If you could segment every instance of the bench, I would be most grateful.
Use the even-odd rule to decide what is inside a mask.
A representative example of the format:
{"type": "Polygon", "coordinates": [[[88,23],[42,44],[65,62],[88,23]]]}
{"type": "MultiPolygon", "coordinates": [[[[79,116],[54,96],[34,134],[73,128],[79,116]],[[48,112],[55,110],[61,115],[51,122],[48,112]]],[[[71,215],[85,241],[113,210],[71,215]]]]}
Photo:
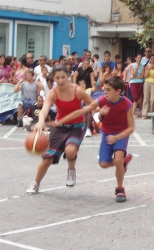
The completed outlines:
{"type": "Polygon", "coordinates": [[[148,116],[152,118],[152,133],[154,133],[154,112],[148,112],[148,116]]]}

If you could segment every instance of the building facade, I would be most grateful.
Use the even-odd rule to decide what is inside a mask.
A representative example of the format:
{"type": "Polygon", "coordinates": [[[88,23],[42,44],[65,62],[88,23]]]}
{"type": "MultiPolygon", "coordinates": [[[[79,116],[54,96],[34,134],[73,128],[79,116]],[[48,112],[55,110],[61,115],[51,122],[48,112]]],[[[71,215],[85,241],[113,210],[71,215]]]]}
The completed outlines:
{"type": "Polygon", "coordinates": [[[99,20],[102,22],[109,21],[110,18],[111,0],[104,0],[104,1],[108,10],[103,12],[96,6],[100,6],[102,0],[97,0],[94,2],[90,2],[87,0],[82,1],[78,0],[70,1],[72,0],[27,0],[24,2],[20,0],[13,1],[9,0],[0,3],[0,54],[11,55],[19,57],[28,52],[33,52],[36,60],[41,54],[46,55],[50,58],[58,59],[60,55],[67,55],[76,50],[82,57],[83,50],[89,47],[89,24],[90,20],[98,21],[99,20]]]}
{"type": "Polygon", "coordinates": [[[81,1],[77,0],[27,0],[24,2],[20,0],[13,1],[11,0],[5,0],[4,2],[0,1],[0,54],[11,55],[19,57],[28,52],[33,52],[36,60],[41,54],[53,58],[58,59],[61,54],[67,55],[76,50],[81,58],[84,49],[89,48],[92,52],[92,54],[97,53],[100,55],[100,60],[103,60],[103,54],[105,50],[110,50],[113,56],[119,52],[123,57],[124,61],[129,54],[135,54],[140,49],[137,43],[129,40],[130,34],[134,31],[142,31],[139,20],[134,21],[129,14],[129,10],[118,0],[97,0],[93,1],[85,0],[81,1]]]}

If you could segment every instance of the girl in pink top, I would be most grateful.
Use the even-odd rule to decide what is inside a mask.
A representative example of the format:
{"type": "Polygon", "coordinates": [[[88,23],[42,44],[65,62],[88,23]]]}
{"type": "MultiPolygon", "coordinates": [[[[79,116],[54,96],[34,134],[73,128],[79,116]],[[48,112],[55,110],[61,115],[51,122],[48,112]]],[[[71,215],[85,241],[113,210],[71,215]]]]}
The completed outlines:
{"type": "Polygon", "coordinates": [[[21,80],[25,81],[26,79],[26,71],[29,69],[25,66],[26,64],[26,59],[23,57],[22,57],[18,59],[20,60],[18,62],[19,68],[18,66],[17,70],[14,75],[13,82],[16,83],[20,80],[21,80]]]}

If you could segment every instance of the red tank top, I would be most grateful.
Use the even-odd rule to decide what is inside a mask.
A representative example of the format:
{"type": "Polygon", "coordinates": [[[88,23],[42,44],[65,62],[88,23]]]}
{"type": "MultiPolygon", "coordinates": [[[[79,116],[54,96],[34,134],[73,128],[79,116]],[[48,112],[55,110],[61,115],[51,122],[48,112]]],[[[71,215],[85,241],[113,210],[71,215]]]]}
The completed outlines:
{"type": "MultiPolygon", "coordinates": [[[[76,95],[76,92],[78,85],[76,85],[74,91],[74,99],[70,101],[64,101],[60,99],[59,100],[58,94],[55,88],[53,88],[54,93],[55,92],[56,98],[55,105],[56,103],[57,110],[57,114],[56,119],[57,121],[61,119],[72,112],[78,109],[82,109],[81,102],[82,101],[78,99],[76,95]]],[[[84,115],[81,116],[67,122],[69,124],[73,124],[77,123],[84,122],[84,115]]]]}

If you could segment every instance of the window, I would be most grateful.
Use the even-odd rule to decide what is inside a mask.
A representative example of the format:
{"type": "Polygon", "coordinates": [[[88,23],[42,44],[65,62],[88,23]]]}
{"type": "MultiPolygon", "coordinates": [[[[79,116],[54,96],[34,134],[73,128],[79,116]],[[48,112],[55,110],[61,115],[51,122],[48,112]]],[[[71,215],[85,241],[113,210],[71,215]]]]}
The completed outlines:
{"type": "Polygon", "coordinates": [[[8,56],[10,52],[9,49],[9,39],[10,25],[9,23],[5,23],[1,22],[3,23],[0,22],[0,54],[4,54],[4,55],[8,56]]]}
{"type": "Polygon", "coordinates": [[[45,55],[50,58],[51,58],[51,49],[50,51],[51,45],[51,38],[50,40],[51,34],[51,29],[52,25],[43,25],[32,23],[17,23],[17,27],[16,46],[16,54],[17,58],[20,58],[22,55],[27,53],[30,52],[34,54],[34,58],[37,59],[38,59],[40,55],[45,55]]]}

